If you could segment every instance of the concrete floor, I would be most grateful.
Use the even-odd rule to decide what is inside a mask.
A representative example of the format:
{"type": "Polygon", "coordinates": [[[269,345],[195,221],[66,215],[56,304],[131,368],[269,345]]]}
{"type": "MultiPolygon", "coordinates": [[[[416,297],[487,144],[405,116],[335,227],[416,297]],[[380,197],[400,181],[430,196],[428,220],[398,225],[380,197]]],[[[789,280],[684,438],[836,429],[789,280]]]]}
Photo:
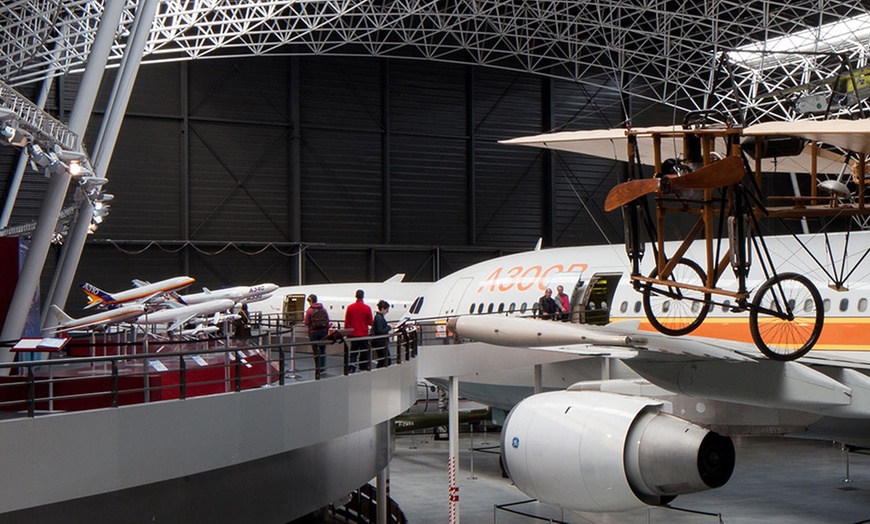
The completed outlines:
{"type": "MultiPolygon", "coordinates": [[[[721,489],[677,497],[672,506],[707,514],[688,513],[666,508],[653,508],[610,514],[574,513],[534,502],[516,505],[511,508],[558,522],[611,524],[688,523],[852,523],[870,522],[870,456],[854,453],[849,454],[849,475],[851,482],[846,482],[846,457],[834,443],[756,437],[736,439],[737,465],[729,483],[721,489]]],[[[399,503],[411,524],[441,524],[448,522],[447,481],[448,441],[434,440],[431,434],[414,436],[398,434],[390,470],[391,497],[399,503]]],[[[499,446],[498,433],[462,433],[460,444],[460,469],[457,476],[460,488],[460,521],[467,523],[491,523],[507,524],[541,522],[541,520],[497,510],[494,506],[529,500],[526,496],[500,476],[497,453],[471,452],[472,438],[474,448],[499,446]]]]}

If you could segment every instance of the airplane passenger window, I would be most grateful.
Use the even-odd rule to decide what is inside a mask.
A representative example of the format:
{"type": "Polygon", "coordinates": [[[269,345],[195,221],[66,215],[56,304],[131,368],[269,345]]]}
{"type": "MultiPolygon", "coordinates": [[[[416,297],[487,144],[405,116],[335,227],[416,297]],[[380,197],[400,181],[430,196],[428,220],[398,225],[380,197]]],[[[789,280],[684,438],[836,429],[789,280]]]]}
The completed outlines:
{"type": "Polygon", "coordinates": [[[847,311],[848,307],[848,302],[849,304],[848,298],[842,298],[839,304],[839,309],[842,313],[843,312],[847,311]]]}
{"type": "Polygon", "coordinates": [[[664,301],[662,304],[662,313],[666,313],[669,311],[670,307],[670,301],[664,301]]]}
{"type": "Polygon", "coordinates": [[[511,303],[509,306],[509,313],[514,313],[516,308],[516,307],[515,303],[511,303]]]}
{"type": "MultiPolygon", "coordinates": [[[[804,312],[811,312],[813,309],[814,305],[814,301],[811,299],[807,299],[804,304],[804,312]]],[[[860,309],[860,304],[859,307],[860,309]]]]}
{"type": "Polygon", "coordinates": [[[627,301],[623,301],[620,306],[620,312],[622,313],[626,313],[628,309],[628,305],[627,301]]]}
{"type": "Polygon", "coordinates": [[[475,305],[476,304],[472,303],[469,309],[469,314],[473,314],[475,309],[475,305]]]}
{"type": "Polygon", "coordinates": [[[482,314],[485,306],[484,303],[480,303],[478,309],[478,314],[482,314]]]}
{"type": "Polygon", "coordinates": [[[692,302],[691,306],[691,310],[693,313],[697,313],[699,310],[701,306],[700,307],[700,302],[692,302]]]}
{"type": "Polygon", "coordinates": [[[488,306],[487,311],[488,313],[492,313],[494,308],[494,304],[492,303],[491,302],[488,306]]]}
{"type": "Polygon", "coordinates": [[[831,302],[830,299],[824,299],[823,303],[824,305],[824,311],[827,312],[829,311],[831,306],[831,302]]]}
{"type": "Polygon", "coordinates": [[[788,301],[788,305],[790,310],[795,310],[796,306],[795,300],[793,299],[789,299],[788,301]]]}
{"type": "Polygon", "coordinates": [[[641,311],[642,305],[640,301],[636,301],[634,305],[634,313],[638,313],[641,311]]]}
{"type": "Polygon", "coordinates": [[[500,303],[498,309],[498,313],[503,313],[504,311],[504,303],[500,303]]]}
{"type": "Polygon", "coordinates": [[[730,309],[730,300],[725,300],[722,305],[722,311],[724,312],[728,312],[730,309]]]}
{"type": "Polygon", "coordinates": [[[858,311],[861,312],[865,312],[867,308],[867,299],[863,298],[859,300],[858,307],[858,311]]]}
{"type": "Polygon", "coordinates": [[[525,302],[523,302],[520,307],[520,313],[523,314],[526,312],[527,308],[527,303],[525,302]]]}

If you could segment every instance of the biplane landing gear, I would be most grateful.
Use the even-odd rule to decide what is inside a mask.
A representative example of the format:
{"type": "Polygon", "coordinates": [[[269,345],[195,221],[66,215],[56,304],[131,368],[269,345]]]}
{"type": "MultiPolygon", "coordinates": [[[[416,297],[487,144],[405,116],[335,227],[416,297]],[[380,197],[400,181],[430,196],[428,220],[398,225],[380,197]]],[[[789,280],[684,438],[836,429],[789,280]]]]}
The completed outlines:
{"type": "MultiPolygon", "coordinates": [[[[648,320],[659,332],[674,336],[684,335],[693,331],[703,322],[709,310],[708,305],[711,300],[711,293],[700,291],[706,287],[706,277],[704,272],[696,262],[683,258],[674,267],[667,280],[689,285],[698,289],[672,286],[663,287],[648,282],[643,288],[643,307],[648,320]]],[[[650,279],[656,279],[658,272],[657,268],[650,273],[650,279]]]]}
{"type": "Polygon", "coordinates": [[[805,277],[796,273],[781,273],[766,281],[758,290],[753,300],[750,310],[750,330],[754,341],[763,354],[773,360],[783,361],[794,360],[806,354],[817,341],[823,328],[824,312],[823,301],[816,287],[805,277]]]}

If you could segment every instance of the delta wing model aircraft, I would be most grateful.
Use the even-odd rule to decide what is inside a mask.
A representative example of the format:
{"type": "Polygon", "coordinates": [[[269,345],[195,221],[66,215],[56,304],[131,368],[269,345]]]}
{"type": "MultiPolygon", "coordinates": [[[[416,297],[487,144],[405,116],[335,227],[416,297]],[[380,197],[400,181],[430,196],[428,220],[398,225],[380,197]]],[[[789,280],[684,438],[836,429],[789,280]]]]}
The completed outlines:
{"type": "Polygon", "coordinates": [[[169,332],[176,330],[196,317],[207,316],[230,310],[235,306],[235,302],[231,299],[219,299],[192,305],[172,307],[144,314],[131,323],[141,325],[153,325],[170,324],[166,331],[169,332]]]}
{"type": "Polygon", "coordinates": [[[391,307],[386,319],[392,323],[406,316],[414,303],[433,283],[403,282],[405,274],[397,274],[383,282],[331,283],[281,287],[274,291],[270,298],[250,305],[249,310],[252,315],[256,313],[263,315],[284,313],[285,318],[292,318],[300,323],[307,307],[306,297],[314,293],[326,309],[333,323],[340,323],[344,321],[345,308],[355,301],[355,290],[362,289],[365,293],[364,301],[375,311],[377,302],[382,299],[390,303],[391,307]]]}
{"type": "Polygon", "coordinates": [[[89,296],[89,301],[85,308],[91,308],[97,306],[104,308],[110,308],[130,302],[147,303],[166,294],[188,287],[193,283],[194,279],[188,276],[179,276],[153,283],[139,280],[133,280],[135,287],[133,288],[113,293],[106,292],[89,283],[83,283],[79,286],[89,296]]]}
{"type": "Polygon", "coordinates": [[[56,326],[43,328],[43,333],[59,333],[79,329],[101,327],[124,322],[137,318],[145,313],[145,306],[141,304],[126,305],[91,315],[75,319],[68,315],[56,305],[52,304],[51,310],[59,322],[56,326]]]}
{"type": "Polygon", "coordinates": [[[718,487],[729,481],[735,459],[730,435],[779,434],[834,440],[857,446],[870,446],[870,337],[867,306],[870,292],[870,232],[767,235],[764,219],[827,225],[835,218],[860,221],[870,212],[865,205],[865,155],[870,154],[870,120],[761,124],[743,129],[694,123],[679,127],[556,133],[512,140],[508,143],[573,151],[629,161],[629,177],[612,191],[605,208],[622,209],[626,223],[626,245],[539,250],[496,259],[462,270],[432,285],[417,309],[419,319],[445,319],[456,337],[496,345],[618,359],[642,378],[636,381],[578,383],[565,390],[534,395],[515,404],[502,429],[502,461],[518,488],[538,500],[581,511],[609,512],[668,502],[680,494],[718,487]],[[810,175],[809,194],[771,195],[762,190],[764,175],[785,170],[810,175]],[[537,319],[539,297],[560,284],[571,298],[568,323],[537,319]],[[679,212],[696,221],[682,241],[665,240],[664,221],[679,212]],[[676,395],[697,399],[695,409],[676,410],[667,398],[676,395]],[[706,413],[706,405],[733,406],[706,413]],[[643,178],[649,164],[655,176],[643,178]]]}
{"type": "Polygon", "coordinates": [[[278,289],[278,285],[271,283],[264,283],[251,286],[237,286],[214,290],[203,288],[203,292],[178,296],[182,303],[188,305],[192,305],[214,300],[219,299],[232,299],[238,305],[268,299],[274,291],[278,289]]]}

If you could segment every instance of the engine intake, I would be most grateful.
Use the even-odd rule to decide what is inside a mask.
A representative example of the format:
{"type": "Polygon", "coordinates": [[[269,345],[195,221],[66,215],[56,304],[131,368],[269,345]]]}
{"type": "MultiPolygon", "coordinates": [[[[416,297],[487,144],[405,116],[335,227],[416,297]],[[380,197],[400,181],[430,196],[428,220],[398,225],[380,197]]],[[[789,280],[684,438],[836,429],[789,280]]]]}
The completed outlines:
{"type": "Polygon", "coordinates": [[[649,504],[656,505],[667,503],[678,495],[720,487],[727,482],[733,471],[735,455],[731,440],[677,417],[661,412],[662,402],[653,399],[589,391],[561,391],[528,397],[515,406],[506,420],[502,433],[502,454],[506,470],[519,489],[533,498],[570,509],[599,512],[630,510],[649,504]]]}

